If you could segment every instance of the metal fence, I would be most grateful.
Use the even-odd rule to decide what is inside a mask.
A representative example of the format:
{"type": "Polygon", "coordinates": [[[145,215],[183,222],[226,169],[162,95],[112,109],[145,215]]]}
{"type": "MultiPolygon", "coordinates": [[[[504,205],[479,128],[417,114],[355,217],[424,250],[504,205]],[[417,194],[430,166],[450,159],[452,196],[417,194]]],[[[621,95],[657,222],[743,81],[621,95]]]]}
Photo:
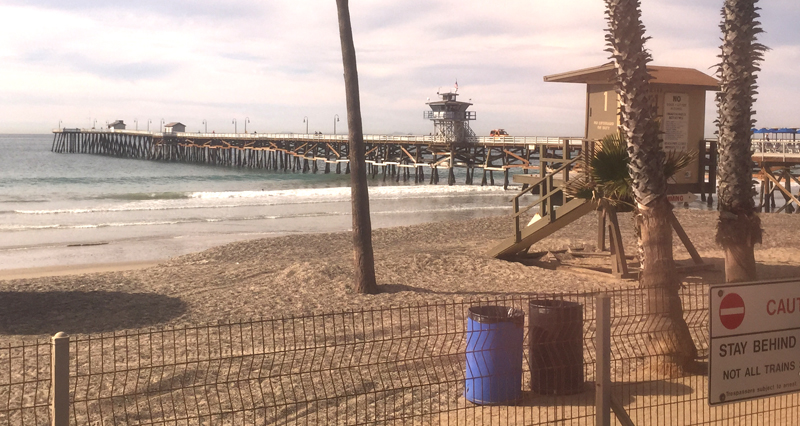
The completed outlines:
{"type": "MultiPolygon", "coordinates": [[[[587,425],[595,423],[596,293],[555,294],[436,303],[198,326],[126,331],[106,334],[72,336],[69,341],[69,425],[135,425],[396,424],[511,425],[564,424],[587,425]],[[499,305],[526,311],[520,399],[512,403],[477,405],[465,398],[468,364],[467,318],[470,306],[499,305]],[[581,335],[583,360],[577,360],[585,384],[564,394],[554,391],[530,391],[537,378],[532,374],[528,306],[536,300],[566,300],[583,305],[581,335]]],[[[645,293],[639,289],[611,290],[610,359],[611,397],[637,425],[670,424],[790,424],[800,422],[798,394],[714,407],[707,406],[707,380],[703,373],[670,380],[660,377],[648,366],[662,354],[651,353],[645,331],[645,293]]],[[[51,360],[54,356],[50,341],[0,346],[0,425],[51,425],[51,360]]],[[[681,290],[685,316],[702,360],[708,358],[708,286],[690,285],[681,290]]],[[[556,358],[552,367],[557,377],[562,366],[556,358]]]]}

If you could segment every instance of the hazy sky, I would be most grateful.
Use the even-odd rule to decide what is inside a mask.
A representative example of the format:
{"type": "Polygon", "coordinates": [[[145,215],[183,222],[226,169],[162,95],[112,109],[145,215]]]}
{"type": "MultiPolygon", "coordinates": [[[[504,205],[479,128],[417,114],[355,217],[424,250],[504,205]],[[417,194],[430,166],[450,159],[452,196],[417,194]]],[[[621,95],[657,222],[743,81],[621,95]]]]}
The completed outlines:
{"type": "MultiPolygon", "coordinates": [[[[232,132],[235,117],[240,131],[249,116],[248,132],[305,132],[304,116],[309,118],[309,131],[333,132],[334,114],[340,115],[337,132],[346,132],[344,87],[335,0],[158,0],[1,0],[0,11],[0,133],[48,132],[62,120],[65,127],[89,127],[122,118],[132,130],[136,118],[140,129],[159,127],[161,119],[186,123],[188,131],[201,130],[205,118],[209,131],[232,132]]],[[[435,98],[438,90],[448,91],[457,79],[462,100],[472,100],[478,118],[472,126],[480,136],[499,126],[516,135],[583,135],[585,87],[579,84],[543,83],[542,76],[607,63],[603,0],[472,1],[468,0],[350,0],[359,71],[364,132],[429,134],[433,125],[422,116],[427,98],[435,98]]],[[[770,47],[759,77],[760,93],[756,106],[759,126],[800,126],[800,2],[796,0],[761,1],[763,34],[759,40],[770,47]]],[[[713,75],[719,49],[721,0],[642,0],[643,16],[655,65],[691,67],[713,75]]],[[[706,133],[716,113],[709,93],[706,133]]]]}

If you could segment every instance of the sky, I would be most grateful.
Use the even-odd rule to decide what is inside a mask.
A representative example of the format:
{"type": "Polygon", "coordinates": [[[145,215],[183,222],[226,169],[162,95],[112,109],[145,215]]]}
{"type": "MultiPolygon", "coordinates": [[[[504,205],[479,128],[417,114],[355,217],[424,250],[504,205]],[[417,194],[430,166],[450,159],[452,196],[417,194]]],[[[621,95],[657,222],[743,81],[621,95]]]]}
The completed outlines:
{"type": "MultiPolygon", "coordinates": [[[[189,131],[209,131],[224,132],[243,131],[264,133],[320,131],[346,133],[345,93],[335,0],[124,0],[0,0],[0,133],[47,133],[59,126],[89,128],[122,118],[130,129],[159,129],[162,120],[183,122],[189,131]]],[[[464,0],[350,0],[350,10],[357,57],[364,132],[368,134],[429,134],[433,123],[423,118],[427,100],[437,99],[437,91],[451,91],[457,80],[459,99],[472,102],[478,118],[471,124],[477,135],[487,135],[492,128],[504,128],[513,136],[583,136],[584,126],[585,85],[543,82],[543,76],[606,63],[604,2],[600,0],[501,0],[496,2],[464,0]]],[[[760,88],[755,107],[759,127],[799,127],[800,119],[800,3],[796,0],[761,1],[763,33],[758,40],[769,47],[758,80],[760,88]]],[[[642,0],[642,16],[654,65],[689,67],[714,75],[719,52],[721,0],[642,0]]],[[[709,92],[706,111],[706,135],[712,134],[716,110],[709,92]]]]}

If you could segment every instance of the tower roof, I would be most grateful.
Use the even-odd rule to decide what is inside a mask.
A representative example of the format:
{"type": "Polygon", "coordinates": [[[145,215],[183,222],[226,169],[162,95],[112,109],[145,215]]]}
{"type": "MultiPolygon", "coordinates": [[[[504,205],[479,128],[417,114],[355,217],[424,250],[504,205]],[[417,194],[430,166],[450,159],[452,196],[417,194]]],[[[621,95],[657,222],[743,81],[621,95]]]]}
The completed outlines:
{"type": "Polygon", "coordinates": [[[474,104],[468,102],[464,102],[456,100],[458,93],[454,92],[444,92],[446,93],[436,92],[442,98],[441,100],[428,102],[425,104],[430,105],[466,105],[467,107],[474,104]]]}

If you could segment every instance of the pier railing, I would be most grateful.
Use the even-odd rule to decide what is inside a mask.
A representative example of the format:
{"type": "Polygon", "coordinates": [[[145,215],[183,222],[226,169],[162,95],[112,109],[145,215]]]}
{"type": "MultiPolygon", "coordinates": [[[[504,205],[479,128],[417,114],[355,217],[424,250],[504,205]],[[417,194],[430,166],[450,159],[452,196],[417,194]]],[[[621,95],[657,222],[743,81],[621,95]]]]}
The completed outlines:
{"type": "MultiPolygon", "coordinates": [[[[315,134],[293,133],[220,133],[196,132],[156,132],[129,130],[92,129],[54,129],[52,133],[90,133],[101,134],[108,133],[137,135],[144,136],[148,135],[157,138],[171,137],[182,138],[221,138],[247,140],[277,139],[282,140],[310,140],[333,141],[348,141],[348,134],[315,134]]],[[[565,140],[571,145],[580,146],[583,140],[581,137],[550,136],[474,136],[476,137],[466,137],[466,143],[479,144],[512,145],[563,144],[565,140]]],[[[444,138],[440,136],[426,135],[375,135],[363,134],[364,141],[375,142],[397,142],[430,143],[444,142],[444,138]]]]}
{"type": "Polygon", "coordinates": [[[753,140],[754,158],[766,158],[764,157],[774,158],[778,157],[784,159],[793,157],[794,161],[800,162],[800,141],[790,140],[775,140],[771,141],[765,140],[753,140]]]}
{"type": "MultiPolygon", "coordinates": [[[[192,132],[154,132],[143,130],[126,130],[71,128],[52,129],[52,133],[87,133],[102,134],[107,133],[149,136],[156,138],[172,137],[189,138],[229,138],[245,140],[274,139],[299,140],[348,141],[348,134],[265,133],[224,133],[192,132]]],[[[569,145],[580,146],[585,139],[581,137],[567,136],[475,136],[466,138],[467,143],[480,144],[517,145],[532,145],[541,144],[562,145],[566,140],[569,145]]],[[[780,139],[770,140],[754,137],[752,143],[754,154],[800,154],[800,140],[790,139],[780,139]]],[[[390,135],[380,134],[376,135],[364,134],[364,141],[381,142],[402,142],[433,143],[445,141],[442,137],[431,135],[390,135]]],[[[714,138],[706,141],[715,141],[714,138]]]]}

